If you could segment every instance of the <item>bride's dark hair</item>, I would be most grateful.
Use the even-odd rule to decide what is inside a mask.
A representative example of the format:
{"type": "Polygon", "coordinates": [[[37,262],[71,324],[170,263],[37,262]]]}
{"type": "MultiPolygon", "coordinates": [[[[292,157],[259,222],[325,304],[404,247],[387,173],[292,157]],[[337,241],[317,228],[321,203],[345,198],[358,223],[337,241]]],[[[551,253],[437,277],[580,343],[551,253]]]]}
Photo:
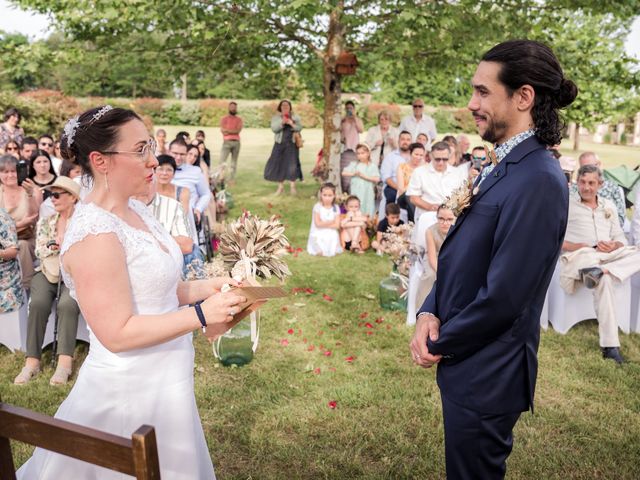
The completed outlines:
{"type": "Polygon", "coordinates": [[[90,167],[89,154],[94,151],[105,151],[112,150],[118,139],[119,127],[133,119],[142,120],[134,111],[121,108],[110,108],[106,106],[100,106],[85,111],[76,118],[69,121],[65,127],[60,137],[60,149],[62,158],[81,166],[86,175],[93,176],[90,167]]]}
{"type": "Polygon", "coordinates": [[[536,135],[543,144],[550,146],[560,144],[564,123],[559,114],[559,109],[570,105],[577,96],[578,89],[575,83],[565,77],[559,62],[552,50],[542,43],[529,40],[512,40],[497,45],[484,54],[482,61],[496,62],[502,65],[498,77],[500,82],[505,85],[510,95],[523,85],[530,85],[535,90],[535,99],[533,108],[531,112],[536,135]]]}

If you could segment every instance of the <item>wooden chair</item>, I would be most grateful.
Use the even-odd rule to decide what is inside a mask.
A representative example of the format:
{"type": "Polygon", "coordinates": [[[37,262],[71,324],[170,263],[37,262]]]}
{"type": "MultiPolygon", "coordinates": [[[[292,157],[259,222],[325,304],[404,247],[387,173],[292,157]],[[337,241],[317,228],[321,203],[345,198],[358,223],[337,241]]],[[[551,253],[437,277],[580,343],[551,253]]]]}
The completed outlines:
{"type": "Polygon", "coordinates": [[[109,469],[133,476],[139,480],[160,480],[160,474],[155,431],[153,427],[144,425],[134,432],[131,439],[121,437],[53,418],[36,412],[0,402],[0,479],[15,480],[16,477],[9,438],[39,447],[109,469]]]}

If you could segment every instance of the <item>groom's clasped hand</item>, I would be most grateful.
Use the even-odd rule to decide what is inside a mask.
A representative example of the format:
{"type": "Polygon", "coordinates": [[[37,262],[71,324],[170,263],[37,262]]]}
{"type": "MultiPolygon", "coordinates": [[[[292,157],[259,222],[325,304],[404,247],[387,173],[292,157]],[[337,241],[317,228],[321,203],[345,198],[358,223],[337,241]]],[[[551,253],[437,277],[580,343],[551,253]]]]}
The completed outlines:
{"type": "Polygon", "coordinates": [[[417,318],[415,333],[409,345],[413,360],[416,364],[425,368],[429,368],[438,363],[442,357],[441,355],[434,355],[429,352],[427,345],[427,339],[429,338],[433,341],[438,340],[440,325],[440,320],[435,316],[431,314],[423,314],[417,318]]]}

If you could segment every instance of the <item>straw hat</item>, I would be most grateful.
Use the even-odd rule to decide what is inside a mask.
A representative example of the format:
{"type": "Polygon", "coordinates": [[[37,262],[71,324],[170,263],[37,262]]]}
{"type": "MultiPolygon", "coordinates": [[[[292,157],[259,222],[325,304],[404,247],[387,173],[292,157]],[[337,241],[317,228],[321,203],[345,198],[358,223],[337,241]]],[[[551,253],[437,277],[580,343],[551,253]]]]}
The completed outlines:
{"type": "Polygon", "coordinates": [[[80,192],[81,188],[80,185],[75,182],[70,178],[65,176],[58,176],[55,180],[53,184],[47,186],[42,188],[42,190],[50,190],[54,188],[59,188],[69,193],[77,199],[80,199],[80,192]]]}

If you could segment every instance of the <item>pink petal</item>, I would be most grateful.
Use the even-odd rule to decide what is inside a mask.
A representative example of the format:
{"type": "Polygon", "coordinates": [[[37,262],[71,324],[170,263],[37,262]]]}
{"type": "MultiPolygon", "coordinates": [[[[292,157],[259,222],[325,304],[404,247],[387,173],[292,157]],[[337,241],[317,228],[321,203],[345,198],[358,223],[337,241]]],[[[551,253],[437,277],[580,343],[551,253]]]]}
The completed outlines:
{"type": "Polygon", "coordinates": [[[328,402],[328,407],[331,409],[335,409],[337,406],[337,402],[334,400],[328,402]]]}
{"type": "Polygon", "coordinates": [[[281,345],[284,346],[288,346],[289,343],[287,339],[281,339],[280,342],[281,345]]]}

